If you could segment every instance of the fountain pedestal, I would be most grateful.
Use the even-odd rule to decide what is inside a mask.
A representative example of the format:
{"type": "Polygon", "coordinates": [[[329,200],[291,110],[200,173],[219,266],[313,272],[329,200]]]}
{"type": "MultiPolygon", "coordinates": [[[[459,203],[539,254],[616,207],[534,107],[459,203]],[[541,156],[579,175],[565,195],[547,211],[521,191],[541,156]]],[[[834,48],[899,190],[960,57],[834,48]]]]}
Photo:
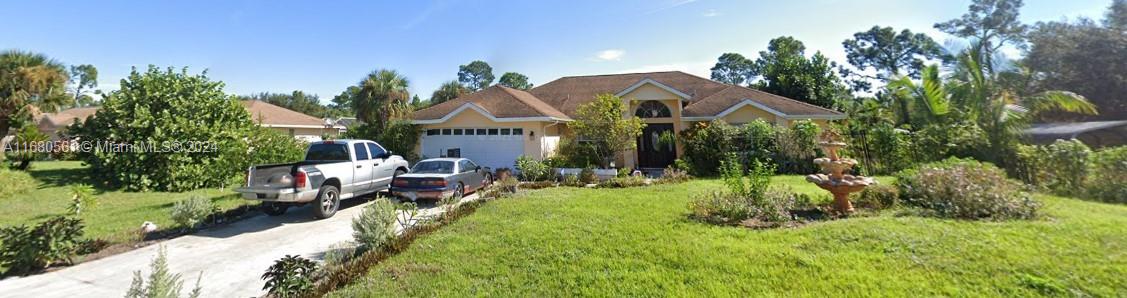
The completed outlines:
{"type": "Polygon", "coordinates": [[[809,175],[804,179],[833,194],[835,210],[842,213],[850,213],[855,210],[848,198],[849,193],[859,192],[876,181],[872,177],[856,176],[843,173],[847,170],[852,169],[856,164],[856,160],[840,157],[837,151],[848,145],[840,141],[840,136],[828,129],[822,136],[823,141],[818,144],[827,152],[827,157],[814,159],[814,163],[820,167],[823,173],[809,175]]]}

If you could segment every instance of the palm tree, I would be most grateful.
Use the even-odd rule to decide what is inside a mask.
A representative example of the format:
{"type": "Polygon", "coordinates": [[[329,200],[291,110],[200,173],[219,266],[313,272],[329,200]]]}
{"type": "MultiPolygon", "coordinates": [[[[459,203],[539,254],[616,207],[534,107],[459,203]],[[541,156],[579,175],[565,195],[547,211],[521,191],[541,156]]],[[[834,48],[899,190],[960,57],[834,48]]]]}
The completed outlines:
{"type": "Polygon", "coordinates": [[[995,163],[1004,166],[1010,162],[1011,150],[1020,138],[1024,129],[1028,128],[1036,116],[1047,112],[1058,111],[1086,114],[1096,114],[1096,108],[1082,96],[1068,91],[1051,90],[1038,92],[1020,92],[1000,82],[999,75],[992,72],[991,68],[983,66],[982,60],[986,58],[975,46],[960,54],[958,62],[950,76],[944,79],[939,76],[937,67],[933,65],[924,69],[920,83],[913,82],[909,79],[902,77],[890,82],[885,88],[898,99],[908,102],[917,117],[912,121],[921,125],[940,125],[951,122],[947,112],[958,111],[950,114],[967,118],[977,124],[986,134],[989,146],[988,153],[995,163]]]}
{"type": "Polygon", "coordinates": [[[379,69],[371,73],[358,83],[359,89],[351,104],[356,112],[359,121],[373,125],[376,133],[382,132],[384,126],[390,119],[400,117],[410,112],[408,101],[410,97],[408,90],[409,81],[395,70],[379,69]]]}
{"type": "Polygon", "coordinates": [[[27,113],[35,108],[46,111],[53,111],[69,101],[70,97],[65,95],[65,86],[69,78],[66,70],[62,64],[41,54],[14,50],[10,50],[0,53],[0,137],[6,135],[12,123],[20,113],[27,113]]]}
{"type": "Polygon", "coordinates": [[[435,90],[430,99],[430,104],[433,105],[457,98],[463,95],[470,93],[470,90],[458,81],[449,81],[444,83],[436,90],[435,90]]]}

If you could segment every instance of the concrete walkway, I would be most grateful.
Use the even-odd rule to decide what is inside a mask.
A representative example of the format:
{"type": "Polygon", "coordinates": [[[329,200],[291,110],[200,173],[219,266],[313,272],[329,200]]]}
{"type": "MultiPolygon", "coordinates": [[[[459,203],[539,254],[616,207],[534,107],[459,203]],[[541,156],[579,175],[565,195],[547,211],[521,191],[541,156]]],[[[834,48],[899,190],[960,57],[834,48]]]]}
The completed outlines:
{"type": "MultiPolygon", "coordinates": [[[[284,216],[272,217],[260,215],[221,227],[202,231],[131,251],[47,273],[25,277],[14,277],[0,280],[0,297],[122,297],[130,285],[134,271],[141,270],[144,277],[148,277],[150,263],[161,245],[166,248],[169,267],[172,272],[181,274],[184,282],[183,294],[190,292],[201,273],[202,297],[257,297],[266,294],[262,289],[264,282],[260,277],[274,261],[286,255],[297,255],[318,260],[331,245],[352,240],[351,222],[369,202],[355,199],[343,201],[341,210],[330,219],[315,220],[312,215],[312,205],[290,209],[284,216]]],[[[435,216],[444,211],[441,206],[420,206],[420,216],[435,216]]],[[[466,197],[463,202],[477,199],[477,194],[466,197]]]]}

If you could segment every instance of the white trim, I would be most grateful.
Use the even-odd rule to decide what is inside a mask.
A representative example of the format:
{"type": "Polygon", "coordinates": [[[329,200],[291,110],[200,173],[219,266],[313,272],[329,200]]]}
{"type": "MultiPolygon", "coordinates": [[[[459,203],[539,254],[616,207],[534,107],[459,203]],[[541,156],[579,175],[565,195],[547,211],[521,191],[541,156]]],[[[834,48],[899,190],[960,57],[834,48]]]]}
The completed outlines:
{"type": "Polygon", "coordinates": [[[786,114],[750,99],[743,99],[742,101],[728,108],[714,116],[692,117],[682,117],[682,121],[700,121],[718,119],[734,112],[745,106],[749,105],[758,108],[781,118],[788,120],[811,119],[815,119],[836,120],[845,119],[847,115],[790,115],[786,114]]]}
{"type": "Polygon", "coordinates": [[[518,122],[541,121],[570,121],[569,119],[565,119],[547,116],[535,117],[513,117],[499,118],[490,113],[480,106],[473,103],[468,102],[439,119],[419,120],[412,120],[411,124],[435,124],[444,123],[458,114],[468,109],[471,109],[488,118],[494,122],[518,122]]]}
{"type": "Polygon", "coordinates": [[[333,129],[344,129],[347,127],[336,125],[331,126],[319,125],[299,125],[277,124],[257,124],[262,127],[273,128],[310,128],[333,129]]]}
{"type": "Polygon", "coordinates": [[[661,83],[649,78],[646,78],[617,93],[615,95],[620,97],[625,95],[646,84],[651,84],[656,86],[664,90],[674,94],[678,96],[683,100],[688,100],[692,97],[671,87],[661,83]]]}

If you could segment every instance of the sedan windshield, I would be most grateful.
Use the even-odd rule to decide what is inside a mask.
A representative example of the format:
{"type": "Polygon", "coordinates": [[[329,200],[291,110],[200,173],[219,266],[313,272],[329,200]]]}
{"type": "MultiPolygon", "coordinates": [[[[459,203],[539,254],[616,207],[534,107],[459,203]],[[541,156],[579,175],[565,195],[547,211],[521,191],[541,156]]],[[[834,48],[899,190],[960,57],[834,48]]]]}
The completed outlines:
{"type": "Polygon", "coordinates": [[[450,161],[423,161],[416,164],[411,171],[412,173],[429,174],[446,174],[453,173],[454,167],[454,162],[450,161]]]}

